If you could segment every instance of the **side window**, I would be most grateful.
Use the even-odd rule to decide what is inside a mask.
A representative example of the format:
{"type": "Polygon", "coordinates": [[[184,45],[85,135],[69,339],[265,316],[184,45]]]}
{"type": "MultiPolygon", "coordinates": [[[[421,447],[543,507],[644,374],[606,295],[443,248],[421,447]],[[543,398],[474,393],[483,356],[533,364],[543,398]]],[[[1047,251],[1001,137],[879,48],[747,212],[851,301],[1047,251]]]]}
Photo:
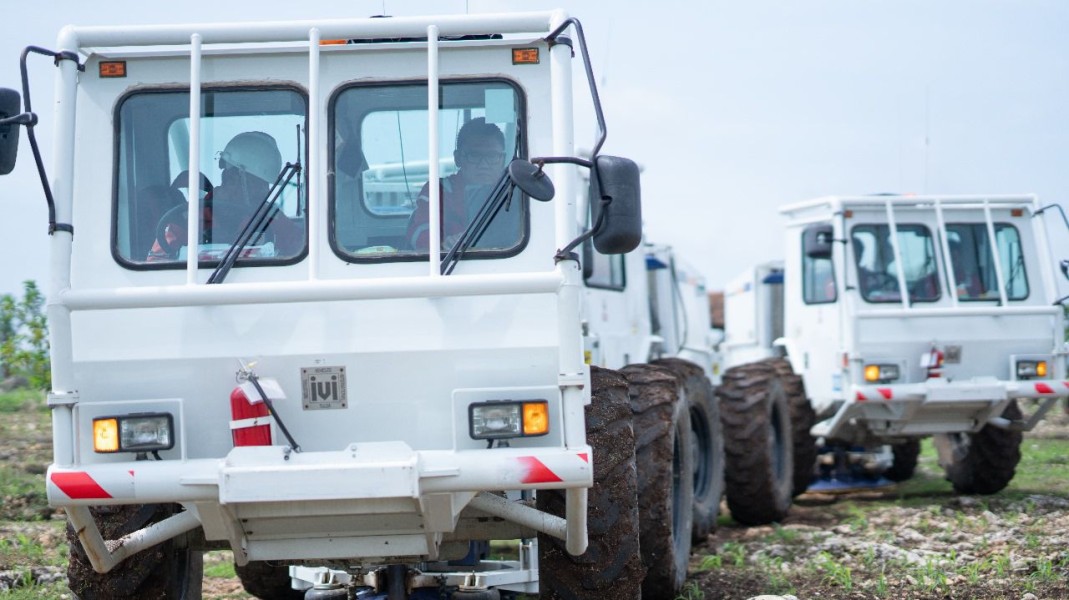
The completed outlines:
{"type": "MultiPolygon", "coordinates": [[[[429,239],[429,181],[431,160],[439,166],[442,250],[448,250],[475,219],[494,192],[511,159],[523,156],[522,95],[513,85],[504,81],[448,81],[441,83],[437,151],[429,157],[427,91],[426,84],[357,85],[344,88],[333,97],[331,108],[334,144],[332,157],[335,184],[331,187],[332,243],[338,254],[353,261],[425,258],[429,239]]],[[[469,253],[488,258],[515,254],[526,241],[527,201],[517,189],[499,212],[487,216],[490,222],[469,253]]]]}
{"type": "MultiPolygon", "coordinates": [[[[950,264],[953,271],[953,278],[959,300],[967,301],[999,299],[997,274],[986,223],[951,223],[946,226],[950,251],[950,264]]],[[[1024,300],[1030,294],[1019,232],[1014,226],[1004,223],[995,223],[995,233],[998,260],[1002,270],[1008,300],[1024,300]]]]}
{"type": "MultiPolygon", "coordinates": [[[[851,232],[851,242],[857,270],[858,284],[863,299],[871,303],[902,302],[898,278],[898,268],[890,237],[890,228],[886,225],[856,225],[851,232]]],[[[930,232],[924,225],[910,224],[900,224],[896,226],[899,251],[910,300],[914,302],[934,302],[940,298],[940,292],[933,240],[930,232]]]]}
{"type": "MultiPolygon", "coordinates": [[[[837,297],[835,273],[831,256],[815,256],[803,247],[802,258],[802,275],[803,299],[806,304],[818,304],[835,302],[837,297]]],[[[826,228],[826,225],[816,225],[809,227],[806,231],[826,228]]],[[[803,241],[807,236],[803,232],[803,241]]]]}
{"type": "Polygon", "coordinates": [[[306,102],[302,94],[292,89],[229,89],[202,92],[200,175],[192,193],[187,189],[189,176],[189,95],[187,91],[154,90],[134,93],[124,98],[117,111],[118,153],[112,251],[121,263],[132,268],[181,268],[186,258],[188,205],[191,198],[198,202],[201,215],[199,258],[209,264],[220,259],[250,221],[260,221],[237,264],[291,263],[300,259],[306,248],[304,187],[300,177],[278,180],[286,163],[304,163],[306,102]],[[253,218],[259,209],[265,218],[253,218]]]}

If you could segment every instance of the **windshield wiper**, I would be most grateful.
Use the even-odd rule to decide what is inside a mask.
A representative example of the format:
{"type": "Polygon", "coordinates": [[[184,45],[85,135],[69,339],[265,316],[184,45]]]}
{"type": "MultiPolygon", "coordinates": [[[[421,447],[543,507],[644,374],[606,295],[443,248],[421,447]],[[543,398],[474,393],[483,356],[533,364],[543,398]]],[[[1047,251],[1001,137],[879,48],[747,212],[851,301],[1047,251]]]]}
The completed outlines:
{"type": "Polygon", "coordinates": [[[227,251],[218,266],[206,282],[212,284],[222,283],[242,252],[254,236],[261,234],[271,223],[279,210],[276,206],[276,202],[284,188],[296,174],[301,171],[301,164],[297,163],[287,163],[280,172],[272,186],[227,251]]]}
{"type": "Polygon", "coordinates": [[[466,252],[479,241],[486,231],[490,224],[503,207],[508,211],[515,188],[511,183],[507,169],[502,171],[501,176],[473,219],[442,260],[441,267],[441,275],[449,275],[466,252]]]}

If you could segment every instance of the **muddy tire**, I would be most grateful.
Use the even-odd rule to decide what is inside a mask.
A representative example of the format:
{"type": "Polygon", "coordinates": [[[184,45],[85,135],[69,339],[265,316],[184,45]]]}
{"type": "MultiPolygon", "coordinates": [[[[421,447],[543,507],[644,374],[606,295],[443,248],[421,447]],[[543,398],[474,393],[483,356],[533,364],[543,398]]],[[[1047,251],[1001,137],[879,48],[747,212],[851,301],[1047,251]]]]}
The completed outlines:
{"type": "Polygon", "coordinates": [[[679,378],[668,368],[647,364],[625,366],[621,372],[628,381],[635,436],[635,450],[638,473],[638,500],[641,555],[648,572],[642,584],[642,596],[645,600],[674,599],[685,582],[691,546],[694,472],[691,438],[692,429],[688,404],[681,392],[682,386],[679,378]]]}
{"type": "MultiPolygon", "coordinates": [[[[94,571],[72,525],[67,523],[67,539],[69,547],[68,582],[71,591],[78,600],[111,600],[126,599],[149,600],[195,600],[200,598],[203,575],[203,554],[188,547],[185,536],[180,536],[147,549],[127,559],[104,575],[94,571]]],[[[174,504],[150,504],[146,505],[127,505],[90,508],[104,540],[114,540],[168,517],[180,511],[181,507],[174,504]]]]}
{"type": "Polygon", "coordinates": [[[262,600],[302,600],[305,596],[305,592],[292,589],[288,566],[274,564],[261,561],[251,561],[242,567],[235,564],[235,570],[246,592],[262,600]]]}
{"type": "Polygon", "coordinates": [[[732,517],[743,525],[759,525],[781,520],[787,515],[793,496],[794,477],[791,408],[786,390],[775,368],[766,361],[729,368],[724,374],[721,386],[717,388],[725,441],[725,494],[732,517]]]}
{"type": "MultiPolygon", "coordinates": [[[[588,548],[581,556],[572,556],[566,551],[564,541],[542,534],[538,535],[540,597],[545,599],[592,600],[607,598],[634,600],[641,598],[641,585],[645,573],[639,548],[639,517],[637,505],[637,473],[635,461],[635,443],[627,381],[616,371],[591,367],[592,403],[585,408],[587,439],[593,450],[593,485],[588,494],[588,548]]],[[[537,508],[563,518],[565,509],[565,493],[561,490],[540,490],[536,496],[537,508]]]]}
{"type": "Polygon", "coordinates": [[[672,370],[679,380],[690,411],[694,472],[692,522],[692,545],[703,543],[715,529],[724,488],[724,442],[718,402],[711,383],[698,365],[681,359],[669,358],[653,362],[672,370]]]}
{"type": "Polygon", "coordinates": [[[816,420],[816,414],[806,395],[803,379],[795,374],[788,360],[784,358],[773,358],[766,361],[773,367],[780,379],[786,393],[790,407],[793,439],[793,484],[792,495],[797,496],[805,492],[814,479],[818,454],[817,440],[809,433],[816,420]]]}
{"type": "Polygon", "coordinates": [[[893,482],[901,482],[912,478],[917,464],[920,451],[920,439],[912,439],[892,445],[893,460],[892,466],[883,473],[884,477],[893,482]]]}
{"type": "MultiPolygon", "coordinates": [[[[974,434],[947,434],[952,452],[952,462],[944,466],[946,477],[959,494],[993,494],[1005,488],[1015,475],[1015,469],[1021,457],[1020,447],[1023,437],[1021,432],[997,428],[989,424],[974,434]]],[[[1001,416],[1012,421],[1019,420],[1023,417],[1015,399],[1005,409],[1001,416]]]]}

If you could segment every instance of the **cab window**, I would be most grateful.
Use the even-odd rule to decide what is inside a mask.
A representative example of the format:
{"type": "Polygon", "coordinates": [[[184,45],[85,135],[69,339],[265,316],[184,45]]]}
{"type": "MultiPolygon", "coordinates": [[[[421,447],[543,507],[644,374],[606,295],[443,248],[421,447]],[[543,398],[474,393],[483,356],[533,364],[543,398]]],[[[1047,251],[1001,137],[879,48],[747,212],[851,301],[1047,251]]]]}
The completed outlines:
{"type": "MultiPolygon", "coordinates": [[[[442,229],[439,233],[443,252],[452,247],[492,197],[511,159],[524,156],[522,95],[509,81],[442,81],[441,85],[437,149],[430,153],[428,135],[427,87],[425,83],[402,83],[387,85],[353,85],[337,92],[331,102],[333,184],[331,188],[331,243],[339,256],[352,261],[413,260],[426,256],[429,243],[429,170],[433,160],[439,168],[442,229]]],[[[486,215],[489,224],[465,256],[488,258],[513,255],[523,247],[528,226],[526,200],[517,189],[496,214],[486,215]]]]}
{"type": "Polygon", "coordinates": [[[201,102],[199,176],[194,175],[194,189],[189,191],[189,91],[157,90],[137,92],[124,97],[117,110],[117,162],[113,232],[113,252],[120,263],[131,268],[182,268],[188,253],[186,228],[190,198],[198,202],[201,215],[198,257],[207,266],[217,263],[249,224],[251,235],[236,264],[289,264],[299,260],[306,250],[304,186],[300,175],[279,181],[286,163],[302,164],[305,142],[306,100],[300,92],[287,88],[263,89],[230,88],[203,91],[201,102]]]}
{"type": "MultiPolygon", "coordinates": [[[[959,301],[998,300],[999,296],[997,273],[986,223],[949,223],[946,225],[954,283],[959,301]]],[[[1024,300],[1030,294],[1019,233],[1013,225],[997,222],[994,226],[997,256],[1002,270],[1008,300],[1024,300]]]]}
{"type": "MultiPolygon", "coordinates": [[[[898,269],[892,245],[889,225],[864,224],[852,228],[851,239],[857,272],[858,284],[863,300],[873,303],[901,302],[901,294],[898,277],[898,269]]],[[[934,302],[940,298],[940,292],[933,240],[930,232],[925,226],[917,224],[898,224],[897,228],[897,242],[902,262],[902,269],[911,302],[934,302]]]]}
{"type": "Polygon", "coordinates": [[[803,301],[807,304],[815,304],[834,303],[837,298],[836,282],[833,262],[830,253],[818,253],[810,252],[806,246],[806,240],[818,234],[830,236],[831,232],[827,223],[808,227],[802,237],[803,242],[802,261],[802,281],[803,301]]]}

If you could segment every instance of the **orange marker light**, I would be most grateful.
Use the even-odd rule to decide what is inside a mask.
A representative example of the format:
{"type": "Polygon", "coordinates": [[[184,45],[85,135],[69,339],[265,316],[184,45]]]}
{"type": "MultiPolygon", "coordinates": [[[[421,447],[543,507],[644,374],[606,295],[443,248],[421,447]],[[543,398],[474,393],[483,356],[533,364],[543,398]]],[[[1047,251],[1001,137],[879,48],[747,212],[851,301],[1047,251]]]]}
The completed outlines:
{"type": "Polygon", "coordinates": [[[523,430],[524,435],[542,435],[548,433],[549,426],[548,415],[548,404],[542,400],[538,402],[526,402],[522,404],[523,416],[523,430]]]}
{"type": "Polygon", "coordinates": [[[342,39],[331,39],[329,40],[321,40],[320,43],[321,46],[332,45],[344,45],[348,43],[348,40],[342,39]]]}
{"type": "Polygon", "coordinates": [[[1024,210],[1019,208],[1015,208],[1010,210],[1012,218],[1013,217],[1020,217],[1024,215],[1024,210]]]}
{"type": "Polygon", "coordinates": [[[539,48],[512,48],[512,64],[539,64],[539,48]]]}
{"type": "Polygon", "coordinates": [[[119,437],[117,419],[113,418],[93,420],[93,443],[95,452],[117,452],[119,449],[119,437]]]}
{"type": "Polygon", "coordinates": [[[99,76],[102,78],[122,78],[127,76],[126,65],[126,61],[103,61],[99,63],[99,76]]]}
{"type": "Polygon", "coordinates": [[[877,382],[880,378],[880,369],[878,365],[867,365],[864,369],[864,377],[867,382],[877,382]]]}
{"type": "Polygon", "coordinates": [[[1047,368],[1047,361],[1039,361],[1036,365],[1036,377],[1043,378],[1047,376],[1048,369],[1047,368]]]}

